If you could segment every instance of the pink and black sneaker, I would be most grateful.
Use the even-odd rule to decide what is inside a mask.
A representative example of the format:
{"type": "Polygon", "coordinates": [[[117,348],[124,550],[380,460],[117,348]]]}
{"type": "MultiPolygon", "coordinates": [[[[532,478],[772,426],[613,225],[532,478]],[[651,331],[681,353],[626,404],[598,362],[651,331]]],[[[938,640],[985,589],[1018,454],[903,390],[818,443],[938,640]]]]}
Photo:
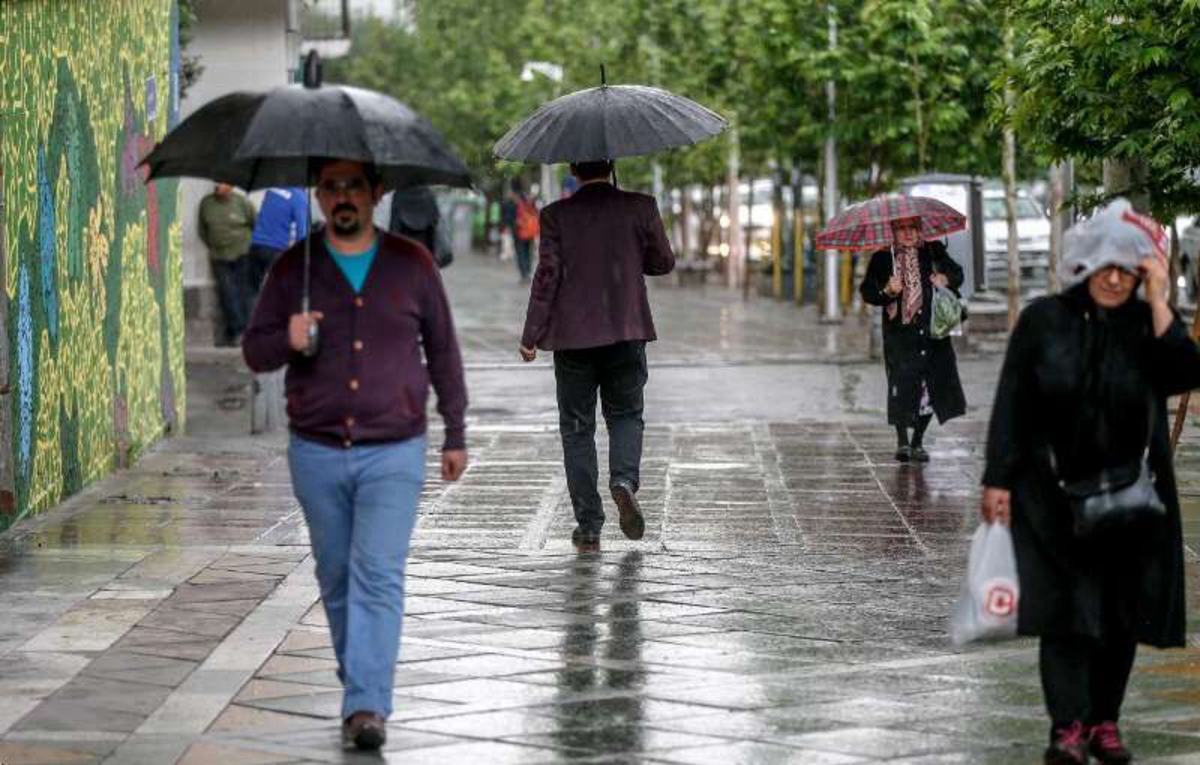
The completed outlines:
{"type": "Polygon", "coordinates": [[[1045,750],[1044,759],[1044,765],[1088,765],[1089,761],[1088,746],[1089,746],[1088,731],[1080,721],[1074,721],[1070,727],[1053,729],[1051,745],[1045,750]]]}
{"type": "Polygon", "coordinates": [[[1117,724],[1112,721],[1106,721],[1093,726],[1090,731],[1088,746],[1090,753],[1103,765],[1125,765],[1131,762],[1133,758],[1131,753],[1125,746],[1120,736],[1117,724]]]}

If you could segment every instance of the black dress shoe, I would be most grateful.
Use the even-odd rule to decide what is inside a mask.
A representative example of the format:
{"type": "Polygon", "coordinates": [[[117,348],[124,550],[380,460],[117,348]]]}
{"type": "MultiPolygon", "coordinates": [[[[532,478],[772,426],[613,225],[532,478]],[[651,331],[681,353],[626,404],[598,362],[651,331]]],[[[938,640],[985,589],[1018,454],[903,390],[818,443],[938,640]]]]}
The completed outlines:
{"type": "Polygon", "coordinates": [[[600,532],[586,531],[580,527],[576,527],[572,534],[572,542],[579,552],[598,552],[600,549],[600,532]]]}
{"type": "Polygon", "coordinates": [[[619,512],[619,525],[624,535],[630,540],[639,540],[644,536],[645,528],[645,521],[633,491],[630,486],[622,482],[612,484],[611,493],[619,512]]]}
{"type": "Polygon", "coordinates": [[[894,454],[895,461],[906,463],[912,461],[912,449],[908,446],[902,446],[897,448],[894,454]]]}
{"type": "Polygon", "coordinates": [[[387,736],[385,719],[377,713],[366,711],[360,711],[352,714],[343,724],[343,743],[347,746],[351,745],[360,750],[371,751],[380,749],[386,741],[387,736]]]}
{"type": "Polygon", "coordinates": [[[910,449],[910,455],[911,461],[915,462],[926,463],[930,461],[930,454],[921,446],[912,446],[910,449]]]}

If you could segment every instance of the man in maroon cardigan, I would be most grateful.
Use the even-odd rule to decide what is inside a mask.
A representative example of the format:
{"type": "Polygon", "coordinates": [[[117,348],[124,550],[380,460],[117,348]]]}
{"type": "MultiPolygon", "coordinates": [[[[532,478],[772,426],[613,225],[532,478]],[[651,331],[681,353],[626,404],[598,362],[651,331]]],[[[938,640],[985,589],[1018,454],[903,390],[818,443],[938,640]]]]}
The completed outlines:
{"type": "Polygon", "coordinates": [[[570,197],[547,206],[540,214],[539,260],[533,282],[519,354],[527,362],[535,360],[538,348],[553,352],[565,469],[577,526],[571,539],[579,550],[598,550],[604,515],[599,489],[595,438],[597,390],[610,438],[609,489],[618,509],[620,529],[629,539],[641,539],[646,525],[635,496],[639,486],[643,431],[643,389],[648,378],[645,343],[656,339],[644,276],[668,274],[674,267],[674,256],[653,197],[620,190],[611,183],[612,162],[573,163],[570,169],[581,185],[570,197]]]}
{"type": "Polygon", "coordinates": [[[378,749],[385,741],[403,613],[405,563],[424,477],[426,442],[426,402],[430,381],[437,392],[437,407],[446,427],[440,470],[444,481],[457,481],[467,466],[463,415],[467,404],[462,365],[448,301],[430,253],[415,241],[377,231],[370,221],[382,191],[375,169],[356,162],[332,161],[320,169],[317,198],[328,223],[311,244],[311,312],[301,313],[304,270],[303,241],[282,255],[271,268],[243,341],[244,360],[257,373],[287,365],[286,392],[291,435],[288,456],[293,486],[309,528],[318,579],[343,686],[343,736],[359,749],[378,749]],[[319,350],[308,356],[310,326],[320,325],[319,350]]]}

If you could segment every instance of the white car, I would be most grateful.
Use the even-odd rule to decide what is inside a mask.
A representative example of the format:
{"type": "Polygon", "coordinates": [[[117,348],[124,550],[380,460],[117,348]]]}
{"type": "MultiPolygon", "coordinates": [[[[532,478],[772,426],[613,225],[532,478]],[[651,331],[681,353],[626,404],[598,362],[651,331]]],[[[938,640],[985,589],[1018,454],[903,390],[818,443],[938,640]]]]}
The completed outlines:
{"type": "MultiPolygon", "coordinates": [[[[1023,287],[1045,286],[1049,255],[1050,221],[1030,195],[1019,189],[1016,200],[1018,248],[1022,271],[1023,287]]],[[[984,244],[989,286],[1002,289],[1007,282],[1007,255],[1008,236],[1006,203],[1003,189],[986,188],[983,192],[984,244]]]]}

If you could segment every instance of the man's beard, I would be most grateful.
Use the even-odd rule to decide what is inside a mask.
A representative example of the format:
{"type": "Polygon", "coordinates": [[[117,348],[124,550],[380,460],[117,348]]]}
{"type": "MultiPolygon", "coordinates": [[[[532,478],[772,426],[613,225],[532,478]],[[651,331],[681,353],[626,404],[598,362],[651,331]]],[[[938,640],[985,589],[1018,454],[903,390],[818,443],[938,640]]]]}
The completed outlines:
{"type": "Polygon", "coordinates": [[[358,233],[363,229],[357,215],[352,216],[348,222],[343,222],[339,213],[335,212],[331,221],[334,232],[340,236],[352,236],[358,233]]]}

